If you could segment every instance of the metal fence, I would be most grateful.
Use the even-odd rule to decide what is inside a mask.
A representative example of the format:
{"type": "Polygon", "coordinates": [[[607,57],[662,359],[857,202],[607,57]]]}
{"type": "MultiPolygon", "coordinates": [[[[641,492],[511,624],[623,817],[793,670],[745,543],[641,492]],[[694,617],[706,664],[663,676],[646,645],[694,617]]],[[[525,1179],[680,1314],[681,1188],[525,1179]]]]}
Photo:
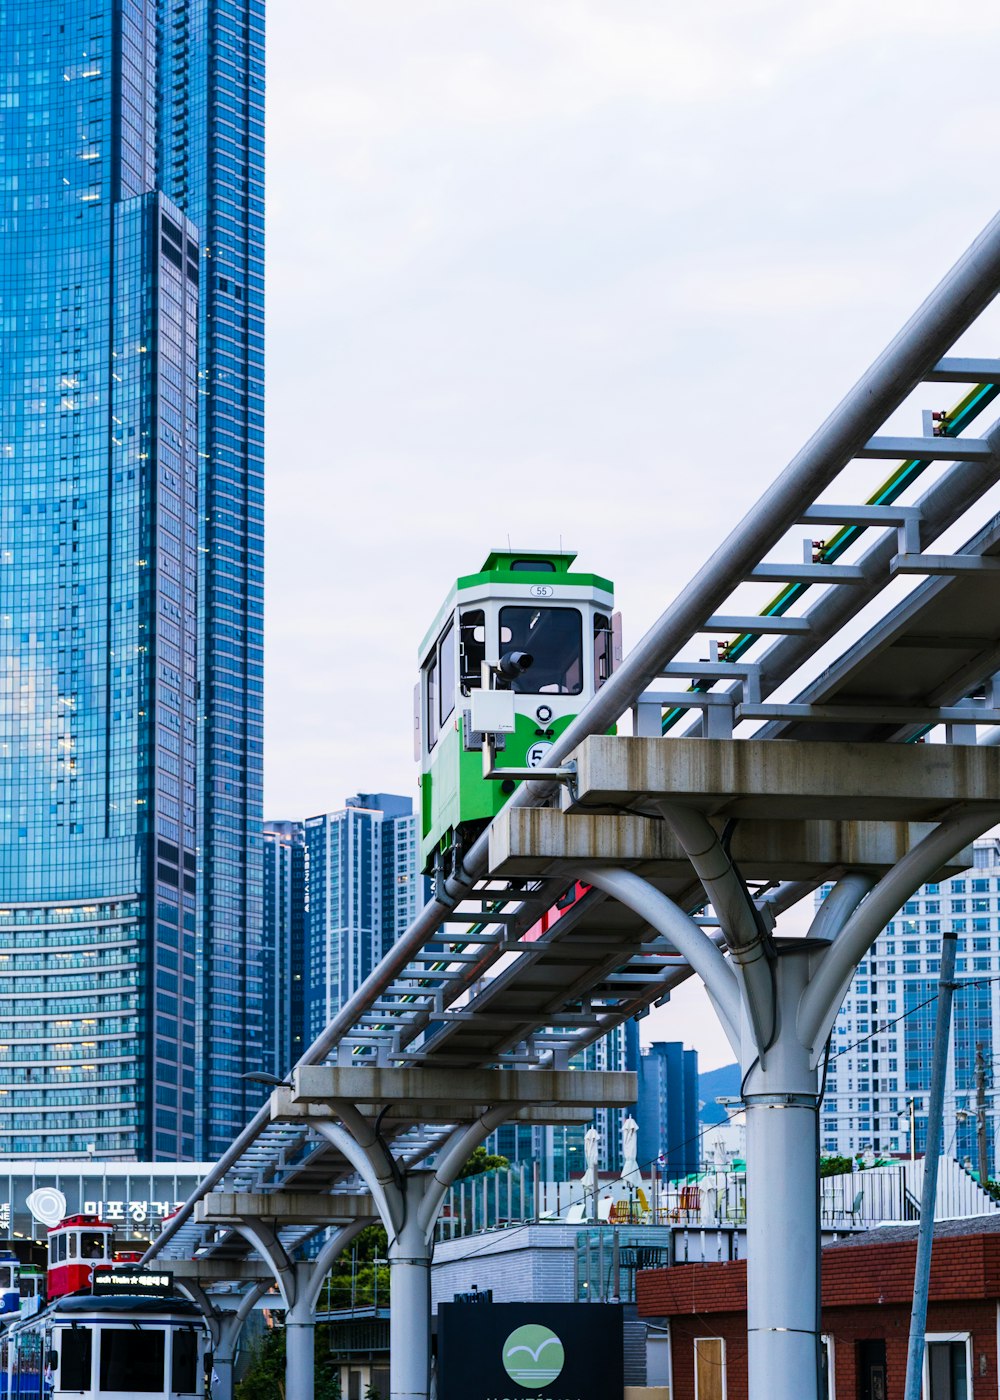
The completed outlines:
{"type": "MultiPolygon", "coordinates": [[[[437,1239],[446,1240],[519,1224],[555,1222],[588,1225],[670,1226],[697,1229],[741,1230],[747,1223],[746,1176],[740,1171],[707,1170],[681,1182],[664,1183],[647,1177],[641,1189],[627,1189],[615,1181],[602,1182],[596,1195],[584,1191],[581,1181],[541,1182],[537,1164],[524,1163],[459,1181],[448,1191],[437,1226],[437,1239]]],[[[918,1219],[921,1163],[898,1162],[820,1179],[820,1218],[823,1229],[836,1231],[866,1228],[880,1223],[909,1221],[918,1219]]],[[[1000,1209],[957,1162],[944,1162],[935,1218],[988,1213],[1000,1209]]]]}

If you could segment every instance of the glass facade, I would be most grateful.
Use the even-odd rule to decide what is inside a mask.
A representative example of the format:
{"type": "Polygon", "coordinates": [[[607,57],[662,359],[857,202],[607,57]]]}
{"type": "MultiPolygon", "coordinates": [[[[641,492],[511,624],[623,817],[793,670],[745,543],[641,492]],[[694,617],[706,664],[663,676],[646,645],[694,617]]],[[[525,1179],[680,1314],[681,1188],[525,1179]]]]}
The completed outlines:
{"type": "Polygon", "coordinates": [[[821,1124],[823,1150],[850,1155],[868,1150],[906,1155],[910,1149],[910,1104],[913,1100],[914,1148],[918,1156],[925,1150],[942,931],[953,930],[958,938],[955,991],[945,1092],[943,1150],[947,1156],[976,1164],[976,1061],[978,1048],[985,1066],[988,1157],[993,1171],[997,1169],[996,1121],[993,1082],[994,1046],[1000,1039],[1000,841],[988,839],[975,844],[973,869],[949,880],[923,886],[887,926],[857,970],[834,1027],[821,1124]]]}
{"type": "Polygon", "coordinates": [[[0,1154],[189,1158],[217,1151],[243,1123],[247,1106],[239,1071],[260,1064],[260,522],[260,295],[251,302],[251,262],[259,268],[260,122],[262,91],[260,5],[140,0],[0,0],[0,775],[0,1035],[12,1050],[0,1053],[0,1154]],[[219,268],[230,265],[227,239],[246,268],[246,304],[235,331],[219,313],[219,268]],[[221,159],[220,113],[238,108],[228,136],[244,152],[238,176],[221,159]],[[231,76],[222,34],[233,35],[242,55],[231,76]],[[243,369],[232,381],[219,365],[232,349],[243,369]],[[204,40],[196,64],[179,34],[204,40]]]}
{"type": "Polygon", "coordinates": [[[267,1072],[284,1078],[305,1050],[305,924],[306,855],[302,823],[284,821],[264,823],[264,904],[262,970],[265,989],[262,1067],[267,1072]]]}
{"type": "Polygon", "coordinates": [[[410,924],[422,902],[422,883],[417,873],[416,822],[410,799],[378,792],[349,798],[343,810],[305,820],[304,829],[306,860],[305,971],[305,1032],[310,1043],[362,983],[398,935],[410,924]]]}
{"type": "Polygon", "coordinates": [[[260,1066],[263,1046],[262,917],[264,199],[264,0],[160,0],[158,164],[160,184],[200,231],[202,279],[199,374],[201,494],[199,612],[204,663],[199,716],[202,818],[201,905],[205,978],[199,1016],[200,1061],[208,1067],[198,1086],[198,1112],[206,1155],[219,1155],[242,1127],[259,1099],[259,1087],[247,1086],[239,1075],[260,1066]]]}

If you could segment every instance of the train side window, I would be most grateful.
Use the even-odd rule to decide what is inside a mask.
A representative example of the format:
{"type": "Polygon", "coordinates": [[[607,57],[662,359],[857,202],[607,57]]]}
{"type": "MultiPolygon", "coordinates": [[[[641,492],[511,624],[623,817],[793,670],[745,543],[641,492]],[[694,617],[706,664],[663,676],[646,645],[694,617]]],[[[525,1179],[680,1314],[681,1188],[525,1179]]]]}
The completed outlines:
{"type": "Polygon", "coordinates": [[[467,696],[472,688],[478,689],[481,684],[481,667],[486,655],[486,634],[484,609],[469,609],[462,612],[460,618],[460,673],[462,693],[467,696]]]}
{"type": "Polygon", "coordinates": [[[102,1390],[125,1394],[157,1392],[163,1393],[164,1383],[165,1336],[163,1329],[113,1328],[104,1326],[100,1330],[100,1385],[102,1390]]]}
{"type": "Polygon", "coordinates": [[[78,1238],[74,1233],[65,1237],[66,1241],[66,1250],[68,1258],[73,1259],[77,1258],[77,1250],[78,1238]]]}
{"type": "Polygon", "coordinates": [[[66,1254],[66,1237],[63,1233],[55,1236],[52,1249],[53,1261],[57,1264],[61,1263],[65,1260],[66,1254]]]}
{"type": "Polygon", "coordinates": [[[510,650],[529,652],[533,659],[531,667],[509,684],[516,693],[577,695],[582,692],[582,620],[580,612],[574,608],[509,606],[500,610],[500,653],[510,650]]]}
{"type": "Polygon", "coordinates": [[[171,1386],[172,1391],[182,1394],[197,1394],[197,1366],[198,1348],[197,1335],[192,1331],[179,1331],[174,1331],[172,1343],[171,1386]]]}
{"type": "Polygon", "coordinates": [[[594,616],[594,677],[595,689],[599,689],[610,676],[613,668],[613,633],[611,619],[606,615],[597,612],[594,616]]]}
{"type": "Polygon", "coordinates": [[[0,1288],[4,1289],[8,1289],[12,1287],[11,1280],[11,1271],[9,1266],[0,1267],[0,1288]]]}
{"type": "Polygon", "coordinates": [[[91,1368],[92,1364],[92,1345],[93,1331],[88,1327],[73,1327],[60,1330],[61,1352],[59,1370],[59,1387],[63,1390],[91,1391],[92,1382],[91,1368]]]}
{"type": "Polygon", "coordinates": [[[427,746],[428,750],[432,749],[437,741],[439,729],[437,707],[438,679],[438,668],[436,654],[428,663],[425,669],[426,687],[426,706],[427,746]]]}
{"type": "Polygon", "coordinates": [[[455,708],[456,674],[455,641],[454,620],[449,624],[441,640],[439,650],[439,673],[440,677],[439,692],[439,704],[440,722],[443,727],[455,708]]]}

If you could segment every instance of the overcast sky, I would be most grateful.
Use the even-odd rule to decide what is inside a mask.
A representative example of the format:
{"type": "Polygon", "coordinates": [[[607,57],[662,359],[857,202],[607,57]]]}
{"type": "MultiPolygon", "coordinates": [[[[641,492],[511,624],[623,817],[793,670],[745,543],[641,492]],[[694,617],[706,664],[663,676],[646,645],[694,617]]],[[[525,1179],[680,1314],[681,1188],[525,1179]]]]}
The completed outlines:
{"type": "MultiPolygon", "coordinates": [[[[628,645],[635,643],[1000,205],[993,140],[1000,127],[996,66],[1000,5],[967,3],[957,21],[922,0],[840,0],[824,7],[765,0],[689,5],[657,0],[275,0],[269,6],[266,817],[298,818],[339,807],[355,790],[415,792],[410,716],[416,645],[452,581],[497,545],[575,547],[581,566],[614,578],[628,645]]],[[[731,1058],[693,988],[643,1026],[699,1045],[704,1068],[731,1058]]]]}

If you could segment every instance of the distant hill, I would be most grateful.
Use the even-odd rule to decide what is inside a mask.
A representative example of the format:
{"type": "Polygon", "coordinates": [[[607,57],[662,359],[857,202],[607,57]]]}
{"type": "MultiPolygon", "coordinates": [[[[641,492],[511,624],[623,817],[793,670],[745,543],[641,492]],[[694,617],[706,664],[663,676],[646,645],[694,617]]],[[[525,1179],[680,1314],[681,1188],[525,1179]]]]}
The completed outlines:
{"type": "Polygon", "coordinates": [[[736,1097],[739,1093],[741,1080],[739,1066],[733,1063],[699,1075],[699,1097],[703,1105],[699,1114],[700,1121],[706,1125],[724,1121],[728,1115],[721,1105],[715,1102],[718,1096],[736,1097]]]}

